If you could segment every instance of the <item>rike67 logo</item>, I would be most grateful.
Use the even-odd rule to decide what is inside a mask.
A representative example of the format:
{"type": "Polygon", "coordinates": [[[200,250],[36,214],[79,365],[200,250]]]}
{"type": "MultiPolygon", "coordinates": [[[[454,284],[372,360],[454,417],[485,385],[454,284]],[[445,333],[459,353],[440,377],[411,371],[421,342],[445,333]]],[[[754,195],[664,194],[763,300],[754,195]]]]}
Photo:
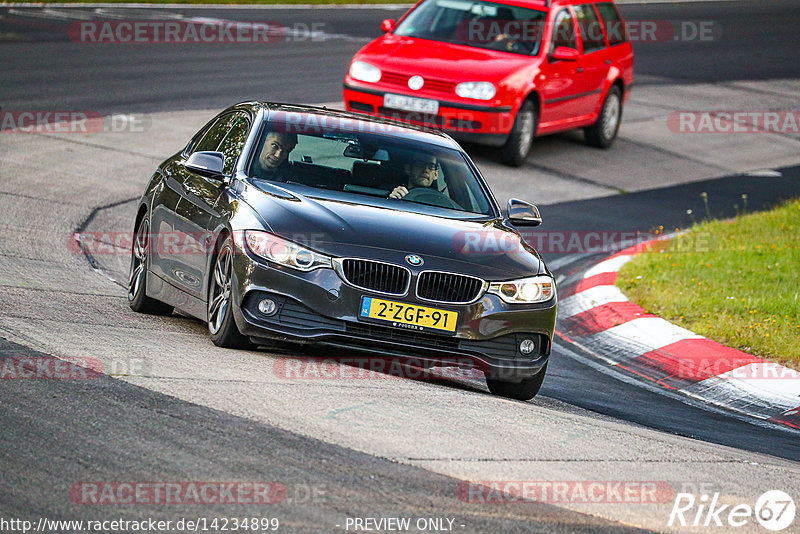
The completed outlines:
{"type": "Polygon", "coordinates": [[[711,496],[704,493],[698,498],[692,493],[677,493],[675,501],[668,522],[668,527],[709,527],[736,528],[751,525],[754,518],[763,528],[773,531],[782,531],[794,523],[796,508],[794,501],[787,493],[779,490],[772,490],[764,493],[757,500],[754,507],[745,503],[732,505],[720,503],[720,493],[715,493],[711,496]]]}

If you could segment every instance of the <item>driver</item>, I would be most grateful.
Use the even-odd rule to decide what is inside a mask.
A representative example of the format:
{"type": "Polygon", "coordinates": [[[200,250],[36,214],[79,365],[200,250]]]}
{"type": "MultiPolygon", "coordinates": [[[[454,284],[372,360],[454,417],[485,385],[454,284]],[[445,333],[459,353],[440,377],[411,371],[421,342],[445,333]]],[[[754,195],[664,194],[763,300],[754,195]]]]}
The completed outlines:
{"type": "Polygon", "coordinates": [[[427,156],[419,155],[411,163],[404,166],[404,170],[408,178],[408,182],[407,186],[399,185],[394,188],[387,198],[401,199],[409,193],[409,190],[418,187],[434,187],[435,182],[439,176],[439,165],[436,157],[432,155],[427,156]]]}
{"type": "Polygon", "coordinates": [[[274,180],[280,180],[285,179],[289,169],[289,165],[287,162],[290,152],[294,149],[298,142],[298,134],[285,132],[271,131],[266,134],[266,137],[262,149],[258,159],[260,170],[257,174],[259,178],[274,180]]]}

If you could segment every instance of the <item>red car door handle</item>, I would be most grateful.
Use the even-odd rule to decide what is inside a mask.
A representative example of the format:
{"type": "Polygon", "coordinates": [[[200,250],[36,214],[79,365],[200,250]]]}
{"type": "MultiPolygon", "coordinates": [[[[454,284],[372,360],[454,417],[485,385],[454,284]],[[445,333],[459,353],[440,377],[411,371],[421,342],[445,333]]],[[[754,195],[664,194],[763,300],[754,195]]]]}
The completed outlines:
{"type": "Polygon", "coordinates": [[[576,72],[580,73],[584,72],[584,68],[582,67],[578,67],[577,69],[576,67],[576,72]]]}

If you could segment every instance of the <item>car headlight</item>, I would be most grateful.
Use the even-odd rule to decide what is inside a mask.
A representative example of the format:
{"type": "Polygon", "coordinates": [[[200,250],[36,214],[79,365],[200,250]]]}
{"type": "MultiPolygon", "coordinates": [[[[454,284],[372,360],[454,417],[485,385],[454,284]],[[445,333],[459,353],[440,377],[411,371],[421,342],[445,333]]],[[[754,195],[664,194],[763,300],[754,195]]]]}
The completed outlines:
{"type": "Polygon", "coordinates": [[[506,302],[511,303],[527,303],[544,302],[550,300],[555,294],[555,285],[554,280],[549,276],[543,275],[511,281],[501,282],[492,282],[489,287],[488,292],[497,295],[506,302]]]}
{"type": "Polygon", "coordinates": [[[381,71],[376,67],[368,63],[361,61],[353,61],[349,70],[349,75],[353,78],[361,81],[374,83],[379,81],[381,77],[381,71]]]}
{"type": "Polygon", "coordinates": [[[455,90],[457,95],[463,98],[469,98],[481,100],[490,100],[496,95],[496,89],[493,83],[487,82],[464,82],[458,84],[455,90]]]}
{"type": "Polygon", "coordinates": [[[269,261],[291,268],[303,271],[310,271],[322,267],[332,268],[331,258],[320,254],[270,233],[262,231],[247,230],[245,234],[245,241],[249,250],[254,254],[269,261]]]}

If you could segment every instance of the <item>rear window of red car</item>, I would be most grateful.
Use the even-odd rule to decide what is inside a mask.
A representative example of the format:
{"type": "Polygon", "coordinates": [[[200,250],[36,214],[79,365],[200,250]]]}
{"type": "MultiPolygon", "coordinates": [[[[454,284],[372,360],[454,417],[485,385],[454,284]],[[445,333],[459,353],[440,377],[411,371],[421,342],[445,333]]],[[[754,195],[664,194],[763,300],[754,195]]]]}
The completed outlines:
{"type": "Polygon", "coordinates": [[[597,3],[596,6],[605,25],[609,43],[612,46],[629,41],[628,40],[626,29],[617,9],[613,3],[608,2],[606,3],[597,3]]]}
{"type": "Polygon", "coordinates": [[[582,4],[574,7],[583,41],[584,53],[588,53],[605,47],[605,40],[603,28],[591,4],[582,4]]]}

